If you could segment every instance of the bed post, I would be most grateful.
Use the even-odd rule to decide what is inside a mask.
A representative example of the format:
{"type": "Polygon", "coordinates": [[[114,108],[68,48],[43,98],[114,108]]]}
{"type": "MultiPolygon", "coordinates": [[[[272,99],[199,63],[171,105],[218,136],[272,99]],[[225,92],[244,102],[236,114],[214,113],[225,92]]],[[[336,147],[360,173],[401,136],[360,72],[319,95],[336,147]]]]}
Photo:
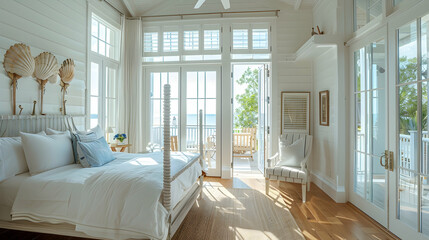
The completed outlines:
{"type": "MultiPolygon", "coordinates": [[[[200,110],[199,113],[199,129],[200,141],[199,145],[200,157],[200,163],[203,170],[204,172],[204,164],[203,145],[203,135],[204,137],[203,130],[203,110],[200,110]]],[[[203,182],[204,176],[205,175],[201,174],[200,179],[200,194],[199,198],[202,199],[203,197],[203,182]]]]}
{"type": "Polygon", "coordinates": [[[170,137],[170,85],[165,83],[164,88],[164,118],[163,116],[164,124],[164,141],[163,164],[163,204],[169,214],[168,219],[168,232],[167,239],[171,238],[170,234],[171,222],[171,175],[170,154],[171,148],[170,137]]]}

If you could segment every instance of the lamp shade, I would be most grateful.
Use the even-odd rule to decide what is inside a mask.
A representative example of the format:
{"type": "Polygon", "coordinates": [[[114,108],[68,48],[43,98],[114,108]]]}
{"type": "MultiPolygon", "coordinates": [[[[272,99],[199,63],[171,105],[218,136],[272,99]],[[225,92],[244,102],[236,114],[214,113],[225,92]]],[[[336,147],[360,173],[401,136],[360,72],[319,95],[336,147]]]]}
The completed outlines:
{"type": "Polygon", "coordinates": [[[107,132],[108,133],[114,133],[114,130],[116,130],[112,127],[108,127],[107,132]]]}

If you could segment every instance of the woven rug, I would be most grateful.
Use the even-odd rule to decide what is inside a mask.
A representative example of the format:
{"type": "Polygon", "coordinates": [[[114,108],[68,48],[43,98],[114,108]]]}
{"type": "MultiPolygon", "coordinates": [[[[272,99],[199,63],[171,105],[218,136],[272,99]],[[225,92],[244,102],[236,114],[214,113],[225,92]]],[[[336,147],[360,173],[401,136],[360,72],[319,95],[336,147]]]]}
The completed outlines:
{"type": "Polygon", "coordinates": [[[179,230],[180,234],[172,239],[247,239],[254,239],[258,240],[267,239],[305,239],[302,234],[293,217],[287,208],[278,192],[271,191],[270,198],[263,193],[253,189],[230,189],[211,185],[206,183],[204,191],[204,199],[198,200],[189,213],[179,230]]]}

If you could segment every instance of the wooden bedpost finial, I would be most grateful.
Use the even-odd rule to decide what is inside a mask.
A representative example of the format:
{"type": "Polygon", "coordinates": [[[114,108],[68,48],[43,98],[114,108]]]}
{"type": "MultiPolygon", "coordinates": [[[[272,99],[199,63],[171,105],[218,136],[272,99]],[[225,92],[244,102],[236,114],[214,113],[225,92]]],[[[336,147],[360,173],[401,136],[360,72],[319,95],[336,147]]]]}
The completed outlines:
{"type": "Polygon", "coordinates": [[[163,171],[163,205],[170,214],[171,208],[171,171],[170,154],[171,150],[170,135],[170,95],[171,88],[169,84],[165,84],[164,87],[164,118],[163,116],[164,124],[164,151],[163,153],[164,157],[163,162],[164,160],[163,171]]]}

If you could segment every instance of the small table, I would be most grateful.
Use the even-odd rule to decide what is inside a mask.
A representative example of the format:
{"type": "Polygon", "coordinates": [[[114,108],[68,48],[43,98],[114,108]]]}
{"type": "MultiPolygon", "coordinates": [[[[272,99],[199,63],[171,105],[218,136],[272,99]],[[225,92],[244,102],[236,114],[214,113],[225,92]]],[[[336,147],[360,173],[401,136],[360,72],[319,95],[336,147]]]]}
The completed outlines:
{"type": "Polygon", "coordinates": [[[110,147],[113,152],[117,152],[117,148],[120,148],[120,152],[124,152],[128,146],[129,147],[133,145],[131,144],[116,144],[112,143],[111,145],[110,143],[110,147]]]}

